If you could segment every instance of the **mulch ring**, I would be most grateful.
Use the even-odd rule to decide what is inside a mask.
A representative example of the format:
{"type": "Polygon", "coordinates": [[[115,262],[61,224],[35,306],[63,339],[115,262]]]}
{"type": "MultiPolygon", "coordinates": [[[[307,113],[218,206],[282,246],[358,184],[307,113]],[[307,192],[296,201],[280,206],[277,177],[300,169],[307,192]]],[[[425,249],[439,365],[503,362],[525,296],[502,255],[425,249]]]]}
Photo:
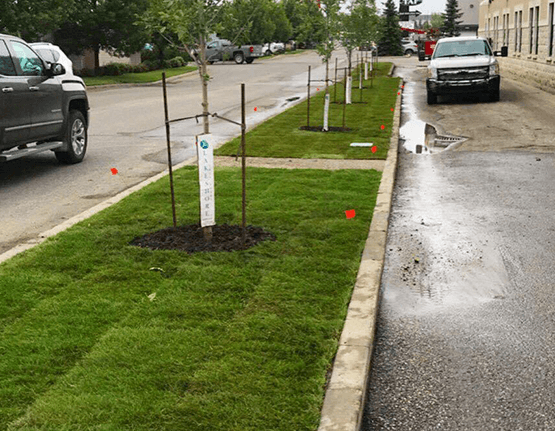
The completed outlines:
{"type": "Polygon", "coordinates": [[[133,239],[129,244],[154,250],[180,250],[188,253],[203,252],[232,251],[245,250],[254,246],[258,243],[267,240],[275,241],[276,237],[272,233],[264,231],[263,228],[250,225],[246,227],[246,240],[244,245],[242,241],[242,227],[238,225],[229,225],[225,224],[212,226],[212,239],[208,242],[204,239],[203,228],[198,224],[167,228],[133,239]]]}
{"type": "MultiPolygon", "coordinates": [[[[302,126],[298,128],[301,130],[322,132],[323,130],[323,126],[302,126]]],[[[346,127],[333,127],[331,126],[327,128],[329,132],[347,132],[351,131],[351,129],[346,127]]]]}

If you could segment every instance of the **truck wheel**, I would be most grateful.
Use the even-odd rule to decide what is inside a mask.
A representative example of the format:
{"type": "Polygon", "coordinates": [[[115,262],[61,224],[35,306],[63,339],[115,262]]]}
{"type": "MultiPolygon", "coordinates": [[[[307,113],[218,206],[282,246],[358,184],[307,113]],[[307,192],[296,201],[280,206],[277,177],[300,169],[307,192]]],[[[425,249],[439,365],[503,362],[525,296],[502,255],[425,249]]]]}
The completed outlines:
{"type": "Polygon", "coordinates": [[[82,161],[86,152],[88,139],[87,134],[87,126],[83,114],[79,111],[74,110],[70,111],[64,138],[64,142],[67,146],[67,151],[63,152],[56,152],[55,154],[58,161],[68,164],[74,164],[82,161]]]}
{"type": "Polygon", "coordinates": [[[436,104],[437,102],[437,95],[434,93],[430,91],[428,91],[427,94],[427,102],[429,105],[436,104]]]}
{"type": "Polygon", "coordinates": [[[244,57],[242,53],[237,53],[234,55],[234,59],[237,64],[242,64],[244,61],[244,57]]]}
{"type": "Polygon", "coordinates": [[[254,59],[255,58],[248,58],[247,60],[246,58],[246,63],[249,64],[253,63],[254,59]]]}

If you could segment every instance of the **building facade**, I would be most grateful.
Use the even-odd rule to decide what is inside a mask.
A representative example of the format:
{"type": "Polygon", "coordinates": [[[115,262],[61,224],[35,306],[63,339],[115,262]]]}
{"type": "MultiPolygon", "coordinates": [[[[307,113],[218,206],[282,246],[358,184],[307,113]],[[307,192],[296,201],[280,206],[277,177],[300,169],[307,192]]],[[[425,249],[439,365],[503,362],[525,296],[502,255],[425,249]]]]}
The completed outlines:
{"type": "Polygon", "coordinates": [[[485,0],[480,4],[479,17],[479,35],[490,39],[494,50],[499,50],[505,45],[508,49],[508,57],[502,58],[500,62],[502,71],[517,79],[524,79],[533,84],[551,92],[555,94],[555,0],[485,0]]]}
{"type": "Polygon", "coordinates": [[[475,36],[478,34],[479,22],[479,10],[480,0],[459,0],[458,2],[459,8],[462,13],[462,22],[459,27],[459,31],[461,32],[461,36],[475,36]]]}

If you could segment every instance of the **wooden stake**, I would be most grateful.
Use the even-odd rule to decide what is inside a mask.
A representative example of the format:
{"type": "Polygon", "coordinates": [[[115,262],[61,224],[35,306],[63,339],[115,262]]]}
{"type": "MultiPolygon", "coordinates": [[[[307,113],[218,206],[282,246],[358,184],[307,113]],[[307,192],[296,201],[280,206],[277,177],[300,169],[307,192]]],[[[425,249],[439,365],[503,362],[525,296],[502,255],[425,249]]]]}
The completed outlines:
{"type": "Polygon", "coordinates": [[[242,241],[244,246],[246,243],[246,153],[245,144],[246,126],[245,103],[245,85],[243,82],[241,85],[241,102],[242,106],[241,111],[241,125],[242,131],[241,136],[242,158],[242,241]]]}
{"type": "Polygon", "coordinates": [[[310,127],[310,91],[311,71],[311,66],[308,66],[308,82],[307,86],[308,90],[307,101],[307,128],[310,127]]]}
{"type": "Polygon", "coordinates": [[[173,226],[175,228],[177,227],[176,216],[176,210],[174,188],[173,180],[172,161],[171,152],[170,131],[169,114],[168,110],[167,95],[166,79],[166,75],[165,70],[162,74],[163,82],[163,92],[164,106],[165,120],[166,136],[167,146],[168,164],[170,185],[172,206],[173,226]]]}

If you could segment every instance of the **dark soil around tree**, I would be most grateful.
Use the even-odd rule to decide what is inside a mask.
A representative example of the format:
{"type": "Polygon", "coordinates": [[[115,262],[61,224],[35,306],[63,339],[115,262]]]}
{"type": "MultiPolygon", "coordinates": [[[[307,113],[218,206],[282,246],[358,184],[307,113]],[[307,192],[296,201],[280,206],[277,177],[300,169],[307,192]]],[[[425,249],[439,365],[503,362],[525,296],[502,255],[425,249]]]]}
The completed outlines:
{"type": "Polygon", "coordinates": [[[212,237],[211,241],[207,242],[204,237],[203,228],[198,224],[182,226],[176,228],[170,227],[133,239],[129,244],[136,246],[147,248],[154,250],[180,250],[188,253],[225,251],[229,252],[239,250],[245,250],[254,246],[260,242],[267,240],[275,241],[276,237],[272,233],[264,231],[263,228],[250,225],[246,227],[246,240],[244,245],[242,239],[242,227],[238,225],[229,225],[225,224],[212,226],[212,237]]]}
{"type": "MultiPolygon", "coordinates": [[[[301,126],[299,129],[301,130],[323,132],[323,126],[301,126]]],[[[328,132],[347,132],[351,131],[351,129],[346,127],[335,127],[329,126],[328,128],[328,132]]]]}

